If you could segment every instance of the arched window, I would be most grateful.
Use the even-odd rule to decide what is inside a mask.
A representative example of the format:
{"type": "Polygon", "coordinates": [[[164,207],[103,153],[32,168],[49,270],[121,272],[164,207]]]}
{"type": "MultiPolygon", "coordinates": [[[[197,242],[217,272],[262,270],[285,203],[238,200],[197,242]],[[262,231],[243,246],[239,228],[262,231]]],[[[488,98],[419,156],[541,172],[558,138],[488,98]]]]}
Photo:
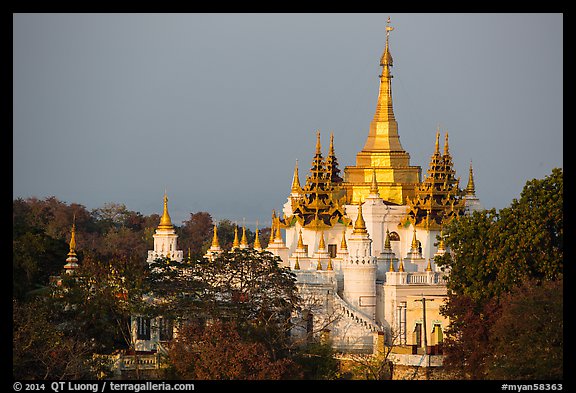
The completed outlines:
{"type": "Polygon", "coordinates": [[[397,232],[394,231],[389,233],[390,241],[400,241],[400,237],[397,232]]]}

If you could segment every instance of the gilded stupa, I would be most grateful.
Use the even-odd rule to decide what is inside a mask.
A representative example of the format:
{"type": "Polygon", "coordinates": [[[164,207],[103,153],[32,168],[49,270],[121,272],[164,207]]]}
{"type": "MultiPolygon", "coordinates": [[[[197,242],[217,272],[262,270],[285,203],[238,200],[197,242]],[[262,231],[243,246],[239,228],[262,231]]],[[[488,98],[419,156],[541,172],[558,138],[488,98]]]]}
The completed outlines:
{"type": "MultiPolygon", "coordinates": [[[[409,208],[406,219],[416,227],[438,230],[456,216],[464,214],[465,206],[464,192],[459,189],[459,178],[455,178],[455,171],[453,168],[452,158],[449,152],[448,137],[448,132],[445,136],[444,153],[440,154],[439,145],[440,132],[438,131],[436,135],[435,150],[431,157],[426,179],[419,185],[415,189],[415,196],[407,198],[409,208]]],[[[474,187],[469,185],[469,188],[474,187]]]]}
{"type": "Polygon", "coordinates": [[[331,136],[329,153],[326,159],[323,158],[321,150],[320,132],[317,131],[316,149],[309,175],[307,177],[305,185],[301,188],[298,176],[298,166],[295,167],[291,193],[292,209],[292,214],[282,219],[273,217],[273,221],[285,228],[293,225],[298,221],[302,227],[318,229],[319,230],[331,227],[337,222],[348,223],[342,206],[345,198],[345,191],[342,187],[343,180],[339,175],[338,161],[334,152],[333,136],[331,136]]]}
{"type": "Polygon", "coordinates": [[[413,196],[415,186],[420,182],[421,168],[417,166],[410,166],[410,155],[402,148],[398,132],[398,125],[394,115],[392,99],[391,81],[392,77],[390,69],[394,63],[389,48],[389,34],[393,29],[388,18],[386,29],[386,42],[384,51],[380,61],[381,69],[379,93],[375,114],[370,124],[368,136],[364,148],[356,155],[356,165],[345,167],[344,185],[347,195],[347,204],[358,204],[369,195],[374,168],[379,188],[379,195],[387,204],[404,205],[408,196],[413,196]]]}

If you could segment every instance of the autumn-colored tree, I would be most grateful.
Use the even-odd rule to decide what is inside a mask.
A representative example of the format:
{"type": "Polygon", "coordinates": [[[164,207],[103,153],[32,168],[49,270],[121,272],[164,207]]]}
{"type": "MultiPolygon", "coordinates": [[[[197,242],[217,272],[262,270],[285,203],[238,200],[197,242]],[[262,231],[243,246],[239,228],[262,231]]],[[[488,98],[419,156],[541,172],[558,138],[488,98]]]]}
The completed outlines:
{"type": "Polygon", "coordinates": [[[169,348],[168,357],[178,376],[184,379],[217,380],[263,380],[292,379],[300,376],[298,366],[288,358],[275,359],[266,346],[259,342],[247,339],[240,334],[235,323],[216,320],[206,325],[201,325],[192,323],[186,324],[180,329],[177,338],[173,340],[169,348]]]}
{"type": "Polygon", "coordinates": [[[563,378],[563,326],[563,280],[543,282],[539,284],[534,281],[527,281],[520,286],[515,288],[501,300],[501,314],[492,326],[490,335],[493,356],[487,369],[487,377],[491,379],[515,379],[558,380],[563,378]]]}
{"type": "MultiPolygon", "coordinates": [[[[437,265],[450,271],[448,282],[449,299],[442,312],[450,319],[450,326],[447,330],[444,345],[445,365],[465,377],[479,379],[491,377],[495,360],[500,358],[505,345],[493,345],[498,339],[494,326],[501,326],[505,313],[510,311],[506,304],[518,302],[510,297],[521,296],[522,291],[516,290],[527,282],[537,286],[563,279],[563,175],[561,169],[556,168],[543,180],[534,179],[526,183],[519,200],[513,200],[512,205],[497,212],[493,209],[474,213],[470,216],[459,217],[444,227],[445,243],[451,251],[434,259],[437,265]]],[[[541,362],[542,359],[523,347],[521,355],[529,362],[541,362]]],[[[548,312],[558,313],[558,297],[550,297],[548,312]]],[[[530,297],[524,305],[527,309],[532,307],[535,314],[543,309],[530,297]]],[[[527,341],[532,340],[528,331],[517,330],[517,338],[524,334],[527,341]]],[[[517,374],[532,375],[527,371],[515,370],[517,374]]],[[[557,313],[553,320],[562,320],[557,313]]],[[[499,367],[500,373],[507,368],[499,367]]],[[[560,326],[556,332],[563,332],[560,326]]]]}
{"type": "Polygon", "coordinates": [[[192,321],[212,321],[217,320],[234,322],[236,330],[242,339],[251,342],[257,342],[264,347],[274,361],[282,359],[289,355],[291,348],[289,336],[292,312],[298,308],[298,298],[294,276],[286,267],[281,267],[279,258],[268,252],[259,252],[252,249],[239,249],[222,253],[213,260],[205,259],[179,262],[160,258],[150,265],[147,281],[148,295],[158,301],[151,304],[152,308],[147,314],[151,316],[162,315],[183,324],[192,321]]]}
{"type": "Polygon", "coordinates": [[[52,313],[46,302],[41,299],[24,302],[13,300],[13,346],[12,357],[13,379],[21,380],[49,379],[53,380],[72,379],[87,379],[95,377],[92,368],[92,352],[91,343],[66,334],[52,319],[52,313]]]}
{"type": "Polygon", "coordinates": [[[178,232],[179,236],[179,246],[185,251],[185,255],[189,251],[192,258],[197,259],[202,257],[205,253],[204,244],[211,239],[213,231],[213,223],[211,215],[206,212],[199,212],[195,213],[191,213],[189,220],[184,221],[178,232]]]}

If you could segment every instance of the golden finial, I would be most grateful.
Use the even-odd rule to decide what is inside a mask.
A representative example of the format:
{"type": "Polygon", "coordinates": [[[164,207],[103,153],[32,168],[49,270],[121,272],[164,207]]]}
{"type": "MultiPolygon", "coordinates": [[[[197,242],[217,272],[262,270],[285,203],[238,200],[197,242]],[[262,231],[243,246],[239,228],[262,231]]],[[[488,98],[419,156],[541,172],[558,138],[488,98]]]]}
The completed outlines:
{"type": "Polygon", "coordinates": [[[325,250],[326,247],[324,237],[324,233],[322,230],[321,235],[321,236],[318,248],[320,250],[325,250]]]}
{"type": "Polygon", "coordinates": [[[333,132],[331,132],[330,137],[329,155],[331,156],[335,156],[334,145],[334,137],[333,132]]]}
{"type": "Polygon", "coordinates": [[[213,237],[211,247],[214,248],[218,248],[220,247],[217,232],[217,226],[218,225],[214,224],[213,233],[213,237]]]}
{"type": "Polygon", "coordinates": [[[162,214],[160,222],[158,229],[173,229],[173,224],[171,223],[171,219],[169,214],[168,211],[168,198],[165,190],[164,199],[163,214],[162,214]]]}
{"type": "Polygon", "coordinates": [[[317,266],[317,270],[322,270],[322,267],[321,260],[322,259],[318,258],[317,266]]]}
{"type": "Polygon", "coordinates": [[[233,242],[232,249],[239,248],[240,243],[239,245],[238,232],[238,227],[235,223],[234,236],[234,238],[233,242]]]}
{"type": "Polygon", "coordinates": [[[362,214],[362,203],[360,203],[358,207],[358,215],[354,225],[354,228],[353,233],[356,234],[362,233],[367,233],[366,225],[362,214]]]}
{"type": "Polygon", "coordinates": [[[449,153],[449,149],[448,136],[448,132],[446,132],[445,137],[444,151],[444,155],[448,155],[449,153]]]}
{"type": "Polygon", "coordinates": [[[260,243],[259,238],[258,221],[256,224],[255,236],[253,248],[256,250],[261,250],[262,248],[260,243]]]}
{"type": "Polygon", "coordinates": [[[429,257],[428,259],[428,263],[426,269],[427,273],[429,271],[432,271],[431,265],[431,261],[429,257]]]}
{"type": "Polygon", "coordinates": [[[298,256],[296,256],[296,261],[294,267],[295,270],[300,270],[299,259],[298,261],[298,256]]]}
{"type": "Polygon", "coordinates": [[[320,134],[320,130],[317,130],[317,134],[316,149],[316,155],[321,154],[321,149],[320,134]]]}
{"type": "Polygon", "coordinates": [[[386,41],[385,50],[381,58],[380,65],[386,67],[387,70],[388,66],[393,66],[393,60],[389,50],[389,35],[391,30],[392,32],[395,28],[390,25],[390,17],[388,17],[386,29],[386,41]]]}
{"type": "Polygon", "coordinates": [[[373,194],[378,195],[379,193],[378,185],[376,177],[376,169],[377,168],[373,167],[372,181],[370,190],[370,194],[373,194]]]}
{"type": "Polygon", "coordinates": [[[73,222],[71,232],[71,238],[69,244],[69,256],[73,255],[77,255],[75,253],[76,244],[75,237],[75,214],[74,212],[73,218],[73,222]]]}
{"type": "Polygon", "coordinates": [[[276,217],[275,210],[273,210],[272,213],[272,218],[271,222],[270,231],[269,245],[273,243],[274,242],[275,228],[275,223],[276,217]]]}
{"type": "Polygon", "coordinates": [[[438,250],[445,250],[444,239],[443,235],[443,231],[441,229],[440,236],[440,240],[438,246],[438,250]]]}
{"type": "Polygon", "coordinates": [[[294,170],[292,185],[291,190],[294,193],[299,193],[302,191],[301,186],[299,181],[298,164],[298,160],[296,160],[296,162],[294,170]]]}
{"type": "Polygon", "coordinates": [[[277,223],[277,227],[275,240],[277,240],[282,241],[281,230],[280,224],[280,220],[278,218],[277,223]]]}
{"type": "Polygon", "coordinates": [[[416,229],[414,226],[413,233],[413,237],[411,245],[412,250],[417,250],[419,246],[418,239],[417,241],[416,234],[416,229]]]}
{"type": "Polygon", "coordinates": [[[440,134],[439,125],[437,131],[436,135],[435,150],[434,154],[440,155],[439,148],[439,142],[440,134]]]}
{"type": "Polygon", "coordinates": [[[246,230],[245,225],[243,225],[242,230],[242,236],[240,244],[241,247],[248,247],[248,243],[246,235],[246,230]]]}
{"type": "Polygon", "coordinates": [[[467,195],[474,196],[475,194],[475,186],[473,176],[473,172],[472,161],[470,161],[469,174],[468,185],[467,183],[466,191],[467,195]]]}
{"type": "Polygon", "coordinates": [[[302,236],[302,232],[300,228],[299,232],[299,236],[297,245],[297,249],[303,249],[305,248],[303,242],[302,236]]]}
{"type": "Polygon", "coordinates": [[[331,271],[333,270],[332,261],[331,263],[332,259],[331,257],[328,262],[327,269],[327,270],[331,271]]]}
{"type": "Polygon", "coordinates": [[[401,259],[400,264],[398,270],[400,272],[405,272],[404,265],[403,267],[403,262],[401,259]]]}
{"type": "Polygon", "coordinates": [[[390,257],[390,261],[389,272],[395,272],[394,265],[392,260],[390,257]]]}
{"type": "Polygon", "coordinates": [[[391,249],[391,245],[390,240],[389,230],[387,228],[386,232],[385,243],[384,247],[386,250],[390,250],[391,249]]]}
{"type": "Polygon", "coordinates": [[[346,230],[344,229],[342,236],[341,246],[341,250],[347,250],[347,245],[345,236],[346,230]]]}

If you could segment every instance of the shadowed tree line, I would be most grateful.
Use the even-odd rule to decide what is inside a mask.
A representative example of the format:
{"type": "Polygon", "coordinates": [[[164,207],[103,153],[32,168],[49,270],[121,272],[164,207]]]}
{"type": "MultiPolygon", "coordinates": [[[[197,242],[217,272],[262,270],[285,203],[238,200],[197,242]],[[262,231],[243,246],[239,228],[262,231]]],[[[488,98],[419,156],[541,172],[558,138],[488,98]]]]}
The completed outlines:
{"type": "MultiPolygon", "coordinates": [[[[134,338],[131,333],[131,316],[164,317],[179,327],[179,333],[168,348],[166,377],[204,379],[278,379],[327,378],[336,375],[331,349],[327,346],[318,361],[328,364],[326,373],[318,373],[319,366],[308,363],[310,349],[317,352],[316,345],[294,347],[289,339],[290,315],[298,308],[294,279],[287,269],[280,267],[278,258],[269,253],[244,250],[223,254],[210,263],[202,257],[212,241],[214,222],[207,212],[193,213],[177,230],[180,249],[186,250],[183,262],[160,259],[151,264],[146,263],[147,251],[153,243],[152,236],[159,222],[159,215],[144,216],[117,203],[89,211],[80,204],[67,204],[52,197],[41,200],[34,198],[13,201],[13,377],[17,379],[85,379],[112,377],[110,358],[104,356],[134,349],[134,338]],[[79,266],[72,277],[63,272],[73,220],[79,266]],[[50,276],[60,276],[61,284],[56,287],[49,285],[50,276]],[[149,302],[153,298],[162,302],[149,302]]],[[[217,223],[221,248],[229,249],[234,239],[235,224],[227,219],[217,223]]],[[[262,246],[266,247],[270,230],[263,228],[260,239],[262,246]]],[[[253,243],[254,233],[246,229],[248,242],[253,243]]]]}

